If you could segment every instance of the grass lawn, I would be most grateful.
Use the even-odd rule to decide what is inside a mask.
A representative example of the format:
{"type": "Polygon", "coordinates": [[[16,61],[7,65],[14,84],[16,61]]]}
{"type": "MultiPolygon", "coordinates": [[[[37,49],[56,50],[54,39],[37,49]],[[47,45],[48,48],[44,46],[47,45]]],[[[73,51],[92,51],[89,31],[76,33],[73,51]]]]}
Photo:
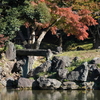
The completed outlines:
{"type": "Polygon", "coordinates": [[[59,56],[63,56],[76,57],[80,57],[81,60],[86,60],[90,59],[90,60],[96,57],[100,57],[100,50],[96,49],[94,50],[89,50],[75,51],[70,51],[64,52],[60,54],[56,55],[59,56]]]}
{"type": "MultiPolygon", "coordinates": [[[[86,42],[82,43],[79,43],[75,45],[71,44],[73,45],[69,45],[68,49],[69,47],[69,49],[61,53],[62,54],[54,55],[55,56],[67,56],[71,58],[78,57],[80,58],[80,62],[84,62],[87,61],[87,63],[90,59],[91,60],[96,57],[100,57],[100,49],[91,49],[92,47],[92,43],[86,42]],[[77,47],[80,47],[84,49],[84,50],[77,51],[77,49],[76,51],[77,47]]],[[[43,57],[39,57],[39,59],[38,59],[34,62],[34,66],[33,67],[39,66],[41,64],[47,60],[43,57]]],[[[51,46],[53,47],[52,44],[51,46]]]]}
{"type": "MultiPolygon", "coordinates": [[[[63,52],[57,55],[53,55],[56,56],[67,56],[71,58],[78,57],[79,57],[81,62],[83,62],[87,61],[87,62],[91,60],[96,57],[100,57],[100,50],[99,49],[95,49],[93,50],[89,50],[75,51],[69,51],[63,52]]],[[[37,59],[34,63],[34,67],[33,65],[34,68],[38,66],[47,60],[43,57],[39,57],[39,59],[37,59]]]]}

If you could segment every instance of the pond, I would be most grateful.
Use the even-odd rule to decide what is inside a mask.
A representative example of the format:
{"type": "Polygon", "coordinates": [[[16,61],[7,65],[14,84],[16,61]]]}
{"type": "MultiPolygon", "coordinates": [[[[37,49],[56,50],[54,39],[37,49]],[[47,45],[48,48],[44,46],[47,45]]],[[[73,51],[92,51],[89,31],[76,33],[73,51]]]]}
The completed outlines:
{"type": "Polygon", "coordinates": [[[3,88],[1,88],[0,91],[0,100],[100,100],[100,90],[86,90],[88,91],[84,90],[59,90],[61,91],[55,90],[14,90],[3,88]]]}

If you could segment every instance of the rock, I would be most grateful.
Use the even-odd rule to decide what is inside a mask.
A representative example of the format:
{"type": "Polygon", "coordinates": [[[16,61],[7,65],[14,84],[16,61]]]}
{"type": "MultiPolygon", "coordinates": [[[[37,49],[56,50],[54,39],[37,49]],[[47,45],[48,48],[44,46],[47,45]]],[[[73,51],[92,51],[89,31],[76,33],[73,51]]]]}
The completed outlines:
{"type": "Polygon", "coordinates": [[[81,59],[78,57],[74,57],[73,60],[75,62],[79,61],[81,59]]]}
{"type": "Polygon", "coordinates": [[[33,57],[34,56],[28,56],[28,72],[32,69],[34,60],[33,57]]]}
{"type": "Polygon", "coordinates": [[[3,69],[4,68],[0,67],[0,76],[2,73],[3,69]]]}
{"type": "Polygon", "coordinates": [[[65,56],[54,56],[52,59],[52,63],[55,64],[56,63],[60,60],[62,60],[65,64],[66,67],[70,66],[72,61],[69,57],[65,56]]]}
{"type": "Polygon", "coordinates": [[[35,90],[39,90],[40,89],[39,84],[36,80],[35,80],[32,85],[32,89],[35,90]]]}
{"type": "Polygon", "coordinates": [[[18,83],[18,87],[21,88],[32,88],[33,86],[33,84],[34,80],[32,79],[24,78],[20,77],[22,78],[19,78],[18,83]]]}
{"type": "Polygon", "coordinates": [[[94,74],[96,74],[96,78],[95,81],[96,83],[99,83],[100,82],[100,68],[97,69],[96,72],[93,74],[95,76],[94,74]]]}
{"type": "Polygon", "coordinates": [[[46,60],[50,60],[50,59],[53,55],[52,51],[50,50],[52,49],[47,49],[46,58],[46,60]]]}
{"type": "Polygon", "coordinates": [[[0,82],[5,88],[7,85],[7,81],[4,79],[3,78],[0,82]]]}
{"type": "Polygon", "coordinates": [[[50,61],[46,61],[46,62],[35,68],[29,71],[28,75],[26,76],[31,77],[37,77],[38,73],[43,72],[47,72],[51,70],[51,62],[50,61]]]}
{"type": "Polygon", "coordinates": [[[91,64],[100,64],[100,58],[98,57],[96,57],[89,62],[91,64]]]}
{"type": "Polygon", "coordinates": [[[61,86],[61,90],[62,89],[66,90],[64,89],[68,90],[71,89],[69,90],[78,89],[79,86],[74,82],[63,82],[61,86]]]}
{"type": "Polygon", "coordinates": [[[97,65],[95,64],[88,64],[89,70],[89,71],[93,71],[97,69],[97,65]]]}
{"type": "Polygon", "coordinates": [[[4,68],[0,67],[0,81],[2,79],[2,75],[3,69],[4,68]]]}
{"type": "Polygon", "coordinates": [[[97,81],[99,76],[100,76],[100,69],[98,68],[96,69],[92,70],[94,71],[89,71],[88,80],[89,81],[97,81]]]}
{"type": "Polygon", "coordinates": [[[57,57],[59,56],[54,56],[52,60],[52,62],[51,71],[56,72],[57,72],[57,69],[62,69],[71,65],[71,59],[69,57],[65,56],[57,57]]]}
{"type": "Polygon", "coordinates": [[[16,49],[13,43],[11,42],[9,42],[7,46],[6,54],[6,58],[9,60],[14,60],[16,57],[16,49]]]}
{"type": "Polygon", "coordinates": [[[51,71],[51,61],[46,61],[46,62],[40,65],[40,67],[41,67],[43,71],[41,72],[47,72],[51,71]]]}
{"type": "Polygon", "coordinates": [[[58,69],[57,72],[57,78],[60,79],[66,79],[68,72],[68,70],[66,69],[58,69]]]}
{"type": "Polygon", "coordinates": [[[14,78],[10,76],[9,77],[5,77],[5,80],[3,77],[0,82],[4,87],[16,88],[17,86],[17,80],[14,80],[14,78]]]}
{"type": "Polygon", "coordinates": [[[66,67],[66,63],[64,61],[60,60],[58,60],[58,61],[54,63],[53,61],[51,68],[51,71],[56,72],[57,72],[58,69],[62,69],[66,67]]]}
{"type": "Polygon", "coordinates": [[[77,51],[84,50],[82,47],[77,47],[77,51]]]}
{"type": "Polygon", "coordinates": [[[80,89],[85,89],[86,90],[87,89],[92,90],[90,89],[94,89],[94,82],[84,82],[80,85],[82,85],[80,89]]]}
{"type": "Polygon", "coordinates": [[[17,80],[13,80],[15,79],[13,77],[10,77],[6,78],[6,83],[7,81],[6,86],[7,87],[16,88],[17,86],[17,80]]]}
{"type": "Polygon", "coordinates": [[[98,78],[100,74],[100,68],[98,68],[96,64],[88,64],[89,69],[88,76],[88,81],[97,81],[98,78]]]}
{"type": "Polygon", "coordinates": [[[62,47],[61,46],[57,47],[57,50],[55,50],[59,53],[62,53],[62,47]]]}
{"type": "Polygon", "coordinates": [[[86,81],[87,80],[88,72],[88,63],[86,62],[84,63],[78,67],[76,68],[67,75],[67,80],[74,81],[86,81]]]}
{"type": "Polygon", "coordinates": [[[18,59],[18,60],[15,64],[12,70],[12,74],[14,71],[15,73],[19,73],[24,77],[26,77],[28,72],[28,57],[21,57],[19,58],[18,59]]]}
{"type": "Polygon", "coordinates": [[[55,79],[52,79],[43,77],[39,77],[37,80],[41,89],[56,89],[60,88],[61,84],[61,82],[55,79]]]}

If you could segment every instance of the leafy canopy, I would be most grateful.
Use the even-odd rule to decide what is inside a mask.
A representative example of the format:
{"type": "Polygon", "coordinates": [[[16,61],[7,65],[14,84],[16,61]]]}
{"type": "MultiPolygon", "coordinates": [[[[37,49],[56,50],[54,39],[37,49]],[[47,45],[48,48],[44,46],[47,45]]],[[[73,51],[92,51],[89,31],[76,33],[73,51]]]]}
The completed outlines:
{"type": "Polygon", "coordinates": [[[45,23],[50,21],[51,17],[49,9],[45,3],[44,2],[40,2],[37,6],[32,5],[33,1],[29,0],[2,0],[2,3],[0,7],[0,13],[1,11],[0,20],[0,34],[4,34],[5,36],[9,36],[9,39],[11,39],[15,36],[16,32],[20,30],[20,26],[23,25],[28,22],[29,24],[34,26],[34,22],[36,21],[40,23],[45,23]]]}
{"type": "MultiPolygon", "coordinates": [[[[88,32],[87,34],[88,26],[95,25],[97,25],[97,22],[93,18],[91,15],[93,10],[87,9],[88,4],[90,7],[90,3],[92,3],[97,6],[97,2],[90,2],[90,0],[81,0],[81,2],[78,1],[80,0],[2,0],[2,6],[0,6],[1,15],[0,16],[0,34],[3,34],[12,38],[16,32],[20,30],[20,26],[25,24],[27,28],[28,27],[31,25],[31,26],[36,27],[46,28],[50,27],[52,34],[56,34],[57,29],[62,29],[68,36],[71,35],[75,35],[77,39],[83,40],[87,38],[88,38],[88,32]]],[[[98,7],[94,10],[94,11],[98,9],[98,7]]]]}
{"type": "Polygon", "coordinates": [[[82,1],[83,4],[81,4],[82,5],[84,4],[84,8],[80,9],[77,8],[77,10],[74,5],[78,3],[80,5],[80,3],[82,3],[81,2],[73,0],[56,0],[58,1],[52,0],[40,0],[37,2],[34,1],[34,4],[38,5],[42,2],[44,2],[49,8],[51,12],[51,20],[50,22],[46,24],[42,24],[42,25],[40,24],[42,27],[43,28],[49,27],[54,21],[58,21],[54,24],[55,25],[51,27],[51,30],[53,34],[56,34],[57,29],[59,29],[64,30],[64,31],[68,36],[73,35],[77,36],[75,37],[81,40],[83,40],[87,38],[88,38],[88,32],[87,34],[88,26],[97,25],[98,23],[93,18],[91,15],[92,13],[90,10],[86,9],[85,10],[85,3],[89,3],[88,4],[91,2],[85,1],[83,3],[83,0],[82,1]],[[74,3],[72,6],[72,2],[74,3]],[[59,22],[58,20],[59,18],[59,22]]]}

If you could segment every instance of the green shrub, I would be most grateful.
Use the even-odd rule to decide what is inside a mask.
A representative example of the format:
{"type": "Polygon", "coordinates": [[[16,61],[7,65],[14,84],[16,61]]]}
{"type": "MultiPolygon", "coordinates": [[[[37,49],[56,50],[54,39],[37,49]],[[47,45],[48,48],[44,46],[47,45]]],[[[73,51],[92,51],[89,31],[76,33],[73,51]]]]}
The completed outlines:
{"type": "Polygon", "coordinates": [[[75,48],[77,45],[78,44],[73,41],[69,41],[65,43],[63,47],[63,49],[68,51],[71,50],[75,49],[75,48]]]}
{"type": "Polygon", "coordinates": [[[16,49],[24,49],[24,47],[20,45],[16,45],[18,44],[15,45],[16,49]]]}

